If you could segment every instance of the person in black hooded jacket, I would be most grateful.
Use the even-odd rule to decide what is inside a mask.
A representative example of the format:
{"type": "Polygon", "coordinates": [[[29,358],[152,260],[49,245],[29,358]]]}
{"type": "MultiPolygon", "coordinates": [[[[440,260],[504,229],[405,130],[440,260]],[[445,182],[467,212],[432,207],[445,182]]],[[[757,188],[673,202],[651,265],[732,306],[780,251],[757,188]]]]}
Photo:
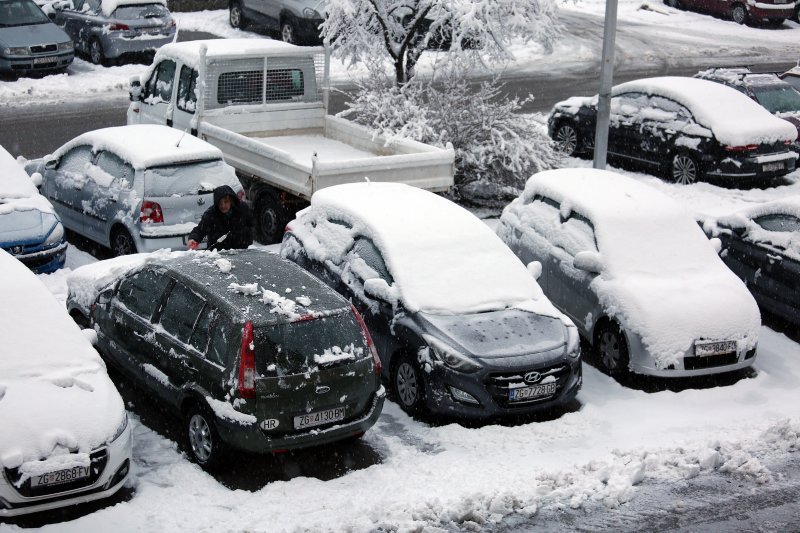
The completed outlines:
{"type": "Polygon", "coordinates": [[[204,213],[199,224],[188,234],[188,242],[190,249],[196,249],[205,236],[208,240],[208,249],[245,249],[253,242],[253,219],[248,206],[240,201],[233,189],[226,184],[213,189],[214,205],[208,208],[204,213]]]}

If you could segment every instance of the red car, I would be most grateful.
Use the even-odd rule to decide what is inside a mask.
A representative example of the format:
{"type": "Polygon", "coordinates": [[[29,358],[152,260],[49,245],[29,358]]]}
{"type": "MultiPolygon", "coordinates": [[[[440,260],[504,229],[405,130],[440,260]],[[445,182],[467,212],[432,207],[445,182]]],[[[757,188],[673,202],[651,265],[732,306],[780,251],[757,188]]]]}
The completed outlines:
{"type": "Polygon", "coordinates": [[[738,24],[745,24],[751,22],[759,22],[768,24],[772,26],[780,26],[786,20],[797,16],[796,12],[797,4],[796,0],[759,0],[755,1],[749,0],[664,0],[664,3],[672,7],[729,17],[738,24]]]}

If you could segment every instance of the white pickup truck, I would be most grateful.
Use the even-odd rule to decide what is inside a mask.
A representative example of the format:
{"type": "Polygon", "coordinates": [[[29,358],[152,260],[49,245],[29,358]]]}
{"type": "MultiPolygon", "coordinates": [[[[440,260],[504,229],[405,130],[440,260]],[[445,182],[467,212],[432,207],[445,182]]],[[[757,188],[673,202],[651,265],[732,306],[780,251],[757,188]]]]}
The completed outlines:
{"type": "Polygon", "coordinates": [[[328,186],[364,180],[402,182],[432,191],[446,191],[453,185],[454,153],[452,146],[444,149],[409,140],[387,140],[352,122],[327,114],[329,78],[329,56],[323,47],[302,47],[265,39],[221,39],[167,44],[159,49],[149,70],[144,74],[131,80],[131,102],[127,115],[128,124],[147,123],[165,124],[198,136],[221,149],[227,162],[235,168],[254,210],[258,241],[274,242],[280,239],[284,226],[297,210],[305,206],[314,192],[328,186]]]}

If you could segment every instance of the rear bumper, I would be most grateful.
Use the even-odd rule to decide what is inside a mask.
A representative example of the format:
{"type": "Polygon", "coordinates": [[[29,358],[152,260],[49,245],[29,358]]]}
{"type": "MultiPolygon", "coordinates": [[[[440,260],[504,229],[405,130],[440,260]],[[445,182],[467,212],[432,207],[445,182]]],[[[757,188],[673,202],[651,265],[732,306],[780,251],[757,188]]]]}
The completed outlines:
{"type": "Polygon", "coordinates": [[[716,159],[712,156],[704,158],[705,176],[738,179],[768,179],[783,176],[795,170],[796,166],[797,155],[792,151],[788,151],[782,154],[759,156],[736,157],[728,156],[716,159]],[[773,168],[779,164],[781,168],[773,168]]]}
{"type": "Polygon", "coordinates": [[[327,444],[366,432],[370,428],[375,424],[382,410],[386,395],[384,387],[380,387],[375,393],[366,411],[358,418],[343,424],[338,424],[319,430],[311,429],[301,434],[296,434],[287,436],[271,437],[268,432],[261,430],[257,424],[250,426],[244,426],[239,423],[217,418],[216,422],[217,430],[222,440],[231,447],[253,453],[261,454],[270,452],[303,448],[327,444]]]}
{"type": "Polygon", "coordinates": [[[156,50],[166,44],[171,43],[175,40],[177,33],[176,29],[172,28],[171,33],[164,35],[125,37],[121,32],[115,33],[105,33],[101,35],[101,42],[105,57],[110,58],[117,58],[125,54],[146,52],[156,50]]]}

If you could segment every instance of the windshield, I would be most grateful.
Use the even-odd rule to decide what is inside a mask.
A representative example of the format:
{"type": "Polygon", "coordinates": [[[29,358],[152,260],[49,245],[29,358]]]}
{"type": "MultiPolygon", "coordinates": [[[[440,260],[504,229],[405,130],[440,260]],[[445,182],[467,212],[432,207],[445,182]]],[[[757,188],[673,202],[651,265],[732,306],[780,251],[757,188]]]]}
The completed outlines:
{"type": "Polygon", "coordinates": [[[772,113],[800,112],[800,93],[795,89],[787,85],[781,86],[776,84],[775,86],[759,87],[753,87],[754,94],[758,102],[772,113]]]}
{"type": "Polygon", "coordinates": [[[169,16],[169,12],[162,4],[145,4],[143,5],[133,5],[119,6],[112,14],[112,18],[128,20],[143,18],[160,18],[169,16]]]}
{"type": "Polygon", "coordinates": [[[8,27],[41,24],[49,22],[48,18],[34,2],[30,0],[13,0],[0,3],[0,27],[8,27]]]}
{"type": "Polygon", "coordinates": [[[147,168],[144,175],[145,187],[145,194],[149,196],[181,196],[212,192],[217,186],[225,184],[230,185],[236,183],[236,178],[232,169],[221,160],[214,160],[210,161],[194,162],[176,165],[147,168]]]}

